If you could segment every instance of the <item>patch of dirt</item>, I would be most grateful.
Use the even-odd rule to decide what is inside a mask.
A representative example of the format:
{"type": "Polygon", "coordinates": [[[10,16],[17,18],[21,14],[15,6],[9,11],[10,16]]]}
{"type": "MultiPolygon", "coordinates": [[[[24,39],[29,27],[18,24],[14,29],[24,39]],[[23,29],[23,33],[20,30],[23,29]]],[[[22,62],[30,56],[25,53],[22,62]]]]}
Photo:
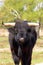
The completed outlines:
{"type": "Polygon", "coordinates": [[[37,63],[39,64],[34,64],[37,65],[43,65],[43,63],[37,63]]]}
{"type": "Polygon", "coordinates": [[[0,36],[8,36],[9,34],[8,30],[6,29],[0,29],[0,36]]]}
{"type": "Polygon", "coordinates": [[[0,48],[0,52],[10,52],[10,48],[0,48]]]}
{"type": "Polygon", "coordinates": [[[43,52],[43,48],[39,47],[34,47],[33,52],[43,52]]]}

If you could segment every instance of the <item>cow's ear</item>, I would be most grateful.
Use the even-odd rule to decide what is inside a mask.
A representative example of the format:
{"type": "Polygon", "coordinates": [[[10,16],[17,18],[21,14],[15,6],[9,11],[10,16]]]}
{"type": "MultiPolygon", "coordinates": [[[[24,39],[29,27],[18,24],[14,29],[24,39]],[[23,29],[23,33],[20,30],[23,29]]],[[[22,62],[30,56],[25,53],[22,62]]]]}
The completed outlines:
{"type": "Polygon", "coordinates": [[[32,39],[31,37],[32,44],[33,48],[36,43],[37,38],[37,34],[35,30],[32,31],[32,39]]]}
{"type": "Polygon", "coordinates": [[[29,27],[28,26],[27,32],[31,32],[31,28],[29,27]]]}
{"type": "Polygon", "coordinates": [[[33,30],[33,31],[34,43],[36,43],[37,38],[37,34],[36,30],[33,30]]]}
{"type": "Polygon", "coordinates": [[[8,32],[10,33],[14,33],[14,28],[12,27],[13,28],[8,28],[8,32]]]}
{"type": "Polygon", "coordinates": [[[33,33],[35,37],[35,40],[37,40],[37,33],[35,29],[33,33]]]}
{"type": "Polygon", "coordinates": [[[2,22],[2,24],[7,30],[8,28],[8,32],[13,33],[14,29],[16,23],[6,23],[2,22]]]}

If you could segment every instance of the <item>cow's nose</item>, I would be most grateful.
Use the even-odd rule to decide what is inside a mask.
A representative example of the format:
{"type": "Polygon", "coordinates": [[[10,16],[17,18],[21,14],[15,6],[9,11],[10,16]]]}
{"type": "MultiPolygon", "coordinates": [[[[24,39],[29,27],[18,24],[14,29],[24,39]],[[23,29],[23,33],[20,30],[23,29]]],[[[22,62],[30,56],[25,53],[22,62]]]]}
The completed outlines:
{"type": "Polygon", "coordinates": [[[20,42],[24,42],[24,38],[20,38],[19,40],[20,42]]]}

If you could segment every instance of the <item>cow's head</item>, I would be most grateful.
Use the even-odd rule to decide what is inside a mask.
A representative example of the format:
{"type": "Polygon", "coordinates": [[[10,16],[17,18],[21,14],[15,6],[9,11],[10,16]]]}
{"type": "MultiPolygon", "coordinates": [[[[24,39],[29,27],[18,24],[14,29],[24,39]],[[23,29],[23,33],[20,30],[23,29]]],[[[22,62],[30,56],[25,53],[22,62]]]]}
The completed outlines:
{"type": "MultiPolygon", "coordinates": [[[[26,43],[27,42],[35,44],[34,43],[36,42],[37,36],[36,32],[34,27],[28,24],[28,22],[24,21],[16,21],[16,23],[12,25],[13,24],[9,24],[9,26],[11,26],[13,27],[8,28],[9,32],[14,36],[14,40],[19,43],[19,42],[22,43],[26,43]]],[[[8,26],[7,23],[6,25],[8,26]]]]}

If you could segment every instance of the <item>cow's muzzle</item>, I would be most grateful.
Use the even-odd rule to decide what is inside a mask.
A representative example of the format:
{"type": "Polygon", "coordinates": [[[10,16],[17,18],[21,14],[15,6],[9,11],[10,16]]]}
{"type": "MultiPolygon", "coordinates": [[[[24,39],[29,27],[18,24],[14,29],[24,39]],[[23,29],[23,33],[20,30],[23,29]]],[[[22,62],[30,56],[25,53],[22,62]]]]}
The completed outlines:
{"type": "Polygon", "coordinates": [[[24,42],[24,38],[20,38],[19,40],[20,42],[24,42]]]}

